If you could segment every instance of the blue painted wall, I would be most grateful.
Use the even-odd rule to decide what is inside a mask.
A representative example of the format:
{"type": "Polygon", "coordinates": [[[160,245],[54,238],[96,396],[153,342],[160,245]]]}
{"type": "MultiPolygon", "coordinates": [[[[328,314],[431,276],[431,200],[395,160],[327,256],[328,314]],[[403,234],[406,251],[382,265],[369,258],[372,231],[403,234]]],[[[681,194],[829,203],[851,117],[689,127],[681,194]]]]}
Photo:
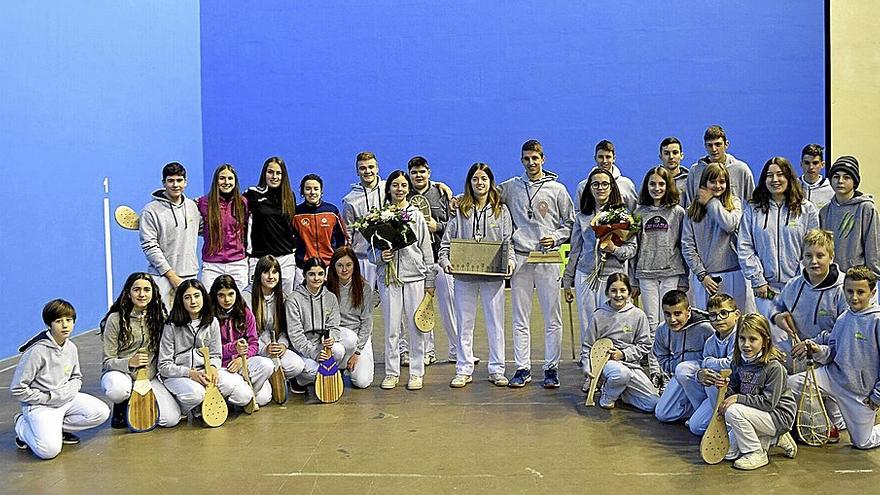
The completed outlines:
{"type": "MultiPolygon", "coordinates": [[[[102,212],[103,178],[109,175],[113,206],[124,203],[139,209],[148,201],[150,191],[161,186],[161,166],[174,159],[190,166],[190,188],[199,193],[202,188],[202,161],[199,54],[199,11],[198,2],[123,2],[107,0],[65,3],[6,2],[0,8],[0,45],[3,53],[0,68],[0,154],[5,185],[4,208],[0,209],[0,343],[0,357],[15,354],[16,347],[43,325],[39,312],[46,301],[56,297],[68,298],[78,309],[77,332],[95,327],[106,310],[102,212]]],[[[112,231],[116,292],[129,272],[146,268],[136,234],[114,227],[112,231]]]]}
{"type": "Polygon", "coordinates": [[[727,129],[732,153],[758,169],[772,155],[780,154],[796,160],[803,144],[824,141],[823,2],[780,1],[694,2],[689,1],[647,2],[632,0],[599,2],[371,1],[324,2],[275,0],[257,3],[210,0],[202,1],[202,98],[206,178],[217,164],[227,161],[237,165],[244,183],[254,184],[264,158],[279,153],[293,166],[294,188],[303,174],[315,171],[325,176],[327,199],[337,203],[355,178],[354,155],[367,148],[377,153],[383,175],[406,164],[408,157],[422,153],[433,164],[434,176],[461,190],[467,167],[476,160],[490,162],[499,178],[522,172],[518,159],[521,142],[534,137],[544,142],[548,167],[562,174],[563,181],[573,189],[591,167],[594,144],[605,137],[617,143],[619,166],[639,184],[646,169],[657,162],[659,140],[670,134],[683,140],[688,164],[703,154],[702,133],[709,124],[719,123],[727,129]]]}

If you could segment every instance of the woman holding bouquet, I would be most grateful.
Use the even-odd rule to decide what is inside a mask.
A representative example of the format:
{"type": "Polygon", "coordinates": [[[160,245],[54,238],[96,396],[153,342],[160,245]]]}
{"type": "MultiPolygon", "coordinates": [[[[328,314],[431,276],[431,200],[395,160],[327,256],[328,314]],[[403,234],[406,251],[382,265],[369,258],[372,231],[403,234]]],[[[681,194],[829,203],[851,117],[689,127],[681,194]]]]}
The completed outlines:
{"type": "Polygon", "coordinates": [[[409,332],[410,356],[410,374],[407,390],[420,390],[423,384],[425,343],[423,334],[416,328],[414,318],[416,310],[426,293],[433,295],[434,289],[433,253],[430,234],[424,216],[408,202],[407,197],[412,185],[409,175],[398,169],[386,178],[385,192],[387,205],[382,216],[404,221],[404,229],[409,229],[415,236],[415,242],[389,242],[374,236],[369,237],[372,247],[368,252],[369,260],[377,265],[377,276],[385,329],[385,377],[379,386],[383,389],[393,389],[399,381],[400,361],[398,350],[400,330],[404,323],[409,332]]]}
{"type": "MultiPolygon", "coordinates": [[[[608,299],[601,290],[595,290],[605,285],[609,275],[616,272],[627,273],[627,260],[633,258],[637,250],[635,237],[626,238],[619,246],[615,241],[615,233],[609,232],[597,237],[595,226],[601,231],[609,229],[600,227],[618,223],[628,229],[632,223],[632,218],[627,210],[615,181],[610,171],[595,167],[590,173],[587,179],[589,194],[583,194],[572,230],[570,255],[563,277],[563,285],[566,302],[572,302],[577,296],[580,319],[580,336],[583,343],[594,311],[608,299]]],[[[616,240],[621,240],[618,230],[616,240]]]]}

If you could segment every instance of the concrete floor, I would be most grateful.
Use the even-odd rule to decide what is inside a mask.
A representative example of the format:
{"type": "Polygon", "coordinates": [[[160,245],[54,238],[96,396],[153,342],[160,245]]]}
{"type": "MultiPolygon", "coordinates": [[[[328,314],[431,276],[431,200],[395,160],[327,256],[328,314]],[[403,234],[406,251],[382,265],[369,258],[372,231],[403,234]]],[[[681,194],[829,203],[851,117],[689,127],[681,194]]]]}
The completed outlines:
{"type": "MultiPolygon", "coordinates": [[[[485,362],[478,365],[474,382],[463,389],[450,389],[447,384],[454,374],[453,364],[439,363],[427,368],[424,390],[411,392],[400,386],[391,392],[377,389],[383,375],[381,363],[377,363],[375,386],[367,390],[347,390],[338,404],[305,406],[296,395],[284,406],[268,406],[252,416],[232,415],[225,425],[214,430],[189,424],[142,434],[110,429],[108,424],[82,434],[82,444],[66,447],[56,460],[42,461],[14,447],[11,420],[18,407],[7,395],[15,360],[0,362],[0,470],[2,493],[168,493],[356,493],[448,492],[471,493],[579,493],[596,490],[602,493],[745,492],[840,492],[852,490],[873,491],[880,480],[880,452],[851,450],[845,434],[841,445],[818,448],[803,447],[794,461],[773,454],[770,465],[753,473],[733,471],[728,462],[708,467],[699,459],[698,440],[681,425],[660,425],[653,417],[624,407],[611,411],[583,406],[582,376],[572,361],[566,306],[561,388],[551,392],[534,383],[524,389],[497,388],[488,383],[485,362]]],[[[99,337],[91,332],[76,338],[85,379],[83,391],[99,395],[100,352],[99,337]]],[[[477,355],[487,357],[484,328],[478,320],[477,355]]],[[[382,359],[381,323],[378,316],[374,341],[378,361],[382,359]]],[[[543,356],[541,331],[533,332],[533,357],[543,356]]],[[[508,377],[513,373],[510,324],[507,328],[508,377]]],[[[441,329],[436,336],[438,350],[446,350],[446,336],[441,329]]],[[[537,303],[532,328],[541,328],[537,303]]]]}

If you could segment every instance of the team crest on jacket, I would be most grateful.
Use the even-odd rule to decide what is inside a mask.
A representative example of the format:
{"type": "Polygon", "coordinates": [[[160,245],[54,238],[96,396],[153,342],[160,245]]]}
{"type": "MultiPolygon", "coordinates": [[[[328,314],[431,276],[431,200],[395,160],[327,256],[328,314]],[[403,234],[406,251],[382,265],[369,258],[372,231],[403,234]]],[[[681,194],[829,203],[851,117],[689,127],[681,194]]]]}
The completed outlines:
{"type": "Polygon", "coordinates": [[[866,336],[860,331],[856,331],[854,335],[854,337],[856,340],[865,341],[867,340],[866,336]]]}
{"type": "Polygon", "coordinates": [[[624,333],[632,333],[633,331],[632,327],[628,324],[625,324],[622,329],[624,333]]]}
{"type": "Polygon", "coordinates": [[[667,221],[663,217],[659,215],[655,215],[643,224],[643,228],[645,232],[658,231],[665,231],[669,229],[669,225],[667,221]]]}
{"type": "Polygon", "coordinates": [[[301,222],[301,225],[306,226],[308,226],[310,222],[309,221],[307,218],[302,218],[300,222],[301,222]]]}
{"type": "Polygon", "coordinates": [[[546,217],[550,209],[548,201],[542,200],[537,204],[537,209],[543,219],[544,218],[546,217]]]}

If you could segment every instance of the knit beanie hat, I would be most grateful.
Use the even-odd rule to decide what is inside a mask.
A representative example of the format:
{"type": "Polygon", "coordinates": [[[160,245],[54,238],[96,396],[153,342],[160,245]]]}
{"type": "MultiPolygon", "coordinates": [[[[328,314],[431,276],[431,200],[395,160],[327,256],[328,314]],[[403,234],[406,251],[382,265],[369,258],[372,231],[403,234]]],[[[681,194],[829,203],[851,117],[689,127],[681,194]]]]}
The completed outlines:
{"type": "Polygon", "coordinates": [[[828,173],[828,178],[833,177],[836,172],[843,172],[851,176],[854,180],[854,189],[858,189],[860,182],[859,162],[854,156],[844,155],[835,160],[828,173]]]}

